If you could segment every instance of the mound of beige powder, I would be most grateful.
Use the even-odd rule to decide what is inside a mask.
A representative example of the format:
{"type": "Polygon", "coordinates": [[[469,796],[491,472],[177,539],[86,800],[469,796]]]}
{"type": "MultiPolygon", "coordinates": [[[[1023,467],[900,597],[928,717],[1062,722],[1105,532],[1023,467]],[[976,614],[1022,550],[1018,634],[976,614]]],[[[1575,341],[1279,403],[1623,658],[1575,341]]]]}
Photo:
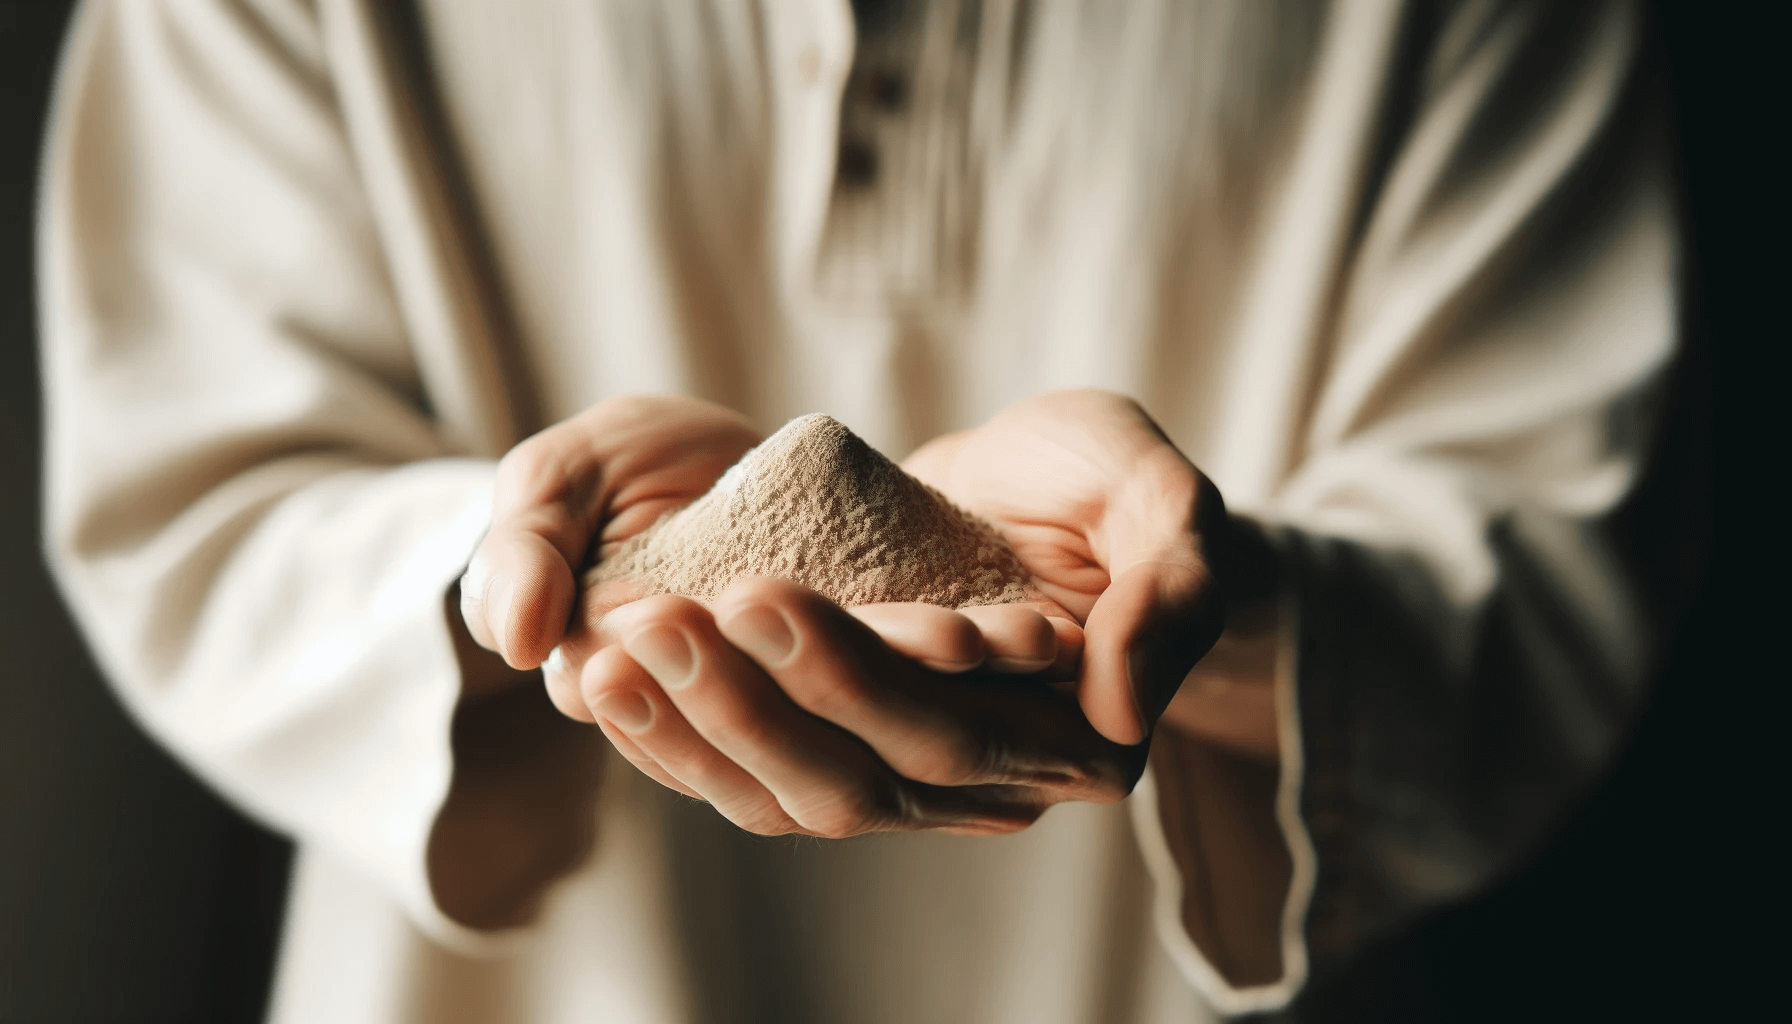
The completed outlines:
{"type": "Polygon", "coordinates": [[[741,459],[698,501],[661,519],[586,574],[587,586],[625,577],[643,583],[650,592],[683,594],[706,603],[743,575],[775,576],[805,584],[843,606],[885,602],[924,602],[952,608],[1009,603],[1033,598],[1029,573],[991,525],[952,504],[944,495],[911,476],[833,418],[818,414],[796,418],[741,459]]]}

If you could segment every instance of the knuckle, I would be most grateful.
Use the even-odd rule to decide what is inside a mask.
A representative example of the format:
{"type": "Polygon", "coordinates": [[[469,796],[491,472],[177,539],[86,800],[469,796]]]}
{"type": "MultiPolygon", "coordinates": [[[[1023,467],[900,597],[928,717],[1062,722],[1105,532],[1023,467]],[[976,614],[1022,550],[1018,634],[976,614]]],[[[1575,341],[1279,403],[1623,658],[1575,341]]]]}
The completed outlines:
{"type": "Polygon", "coordinates": [[[1142,762],[1136,765],[1109,758],[1102,758],[1078,766],[1073,776],[1077,798],[1085,802],[1101,804],[1116,803],[1128,797],[1138,782],[1143,770],[1142,762]]]}
{"type": "Polygon", "coordinates": [[[637,613],[644,620],[688,630],[701,626],[705,617],[703,607],[685,596],[673,594],[659,594],[644,598],[636,603],[637,613]]]}
{"type": "Polygon", "coordinates": [[[795,704],[814,716],[831,721],[841,721],[851,716],[854,709],[862,705],[867,695],[856,679],[842,673],[826,672],[798,672],[789,674],[789,678],[781,682],[795,704]]]}
{"type": "Polygon", "coordinates": [[[501,493],[512,493],[526,488],[529,483],[538,479],[548,471],[554,461],[554,431],[550,429],[526,439],[513,447],[500,458],[497,469],[496,483],[501,493]]]}
{"type": "Polygon", "coordinates": [[[940,786],[960,786],[984,783],[1000,777],[998,769],[1002,760],[1000,752],[973,730],[955,729],[943,736],[937,736],[919,756],[908,758],[903,774],[919,782],[940,786]]]}
{"type": "Polygon", "coordinates": [[[774,804],[770,806],[757,805],[747,808],[731,808],[723,815],[738,827],[750,833],[768,837],[786,835],[799,830],[797,823],[774,804]]]}
{"type": "Polygon", "coordinates": [[[779,734],[769,727],[757,710],[750,705],[733,701],[717,701],[704,712],[707,720],[701,730],[716,746],[724,748],[758,750],[778,747],[783,742],[779,734]]]}
{"type": "Polygon", "coordinates": [[[979,784],[1003,776],[1006,762],[1005,749],[989,735],[987,728],[975,728],[963,731],[954,737],[948,748],[950,759],[946,765],[953,779],[945,784],[954,785],[979,784]]]}
{"type": "Polygon", "coordinates": [[[824,838],[843,839],[880,829],[892,816],[883,798],[870,785],[856,784],[839,788],[801,813],[793,815],[804,828],[824,838]]]}

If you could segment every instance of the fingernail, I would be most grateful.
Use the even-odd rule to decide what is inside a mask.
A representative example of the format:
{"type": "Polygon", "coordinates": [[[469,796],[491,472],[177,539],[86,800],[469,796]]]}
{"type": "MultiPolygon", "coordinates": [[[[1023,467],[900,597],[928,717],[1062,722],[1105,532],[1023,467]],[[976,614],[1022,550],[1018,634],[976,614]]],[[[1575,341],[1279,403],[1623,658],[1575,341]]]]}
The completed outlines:
{"type": "Polygon", "coordinates": [[[686,685],[694,677],[695,657],[689,641],[679,629],[666,626],[650,626],[632,634],[624,643],[624,648],[662,687],[675,688],[686,685]]]}
{"type": "Polygon", "coordinates": [[[483,599],[483,590],[489,580],[490,574],[486,565],[478,558],[474,558],[469,563],[458,583],[462,600],[483,599]]]}
{"type": "Polygon", "coordinates": [[[653,710],[651,704],[635,691],[622,690],[606,693],[590,707],[594,715],[610,722],[623,731],[631,734],[643,732],[652,724],[653,710]]]}
{"type": "Polygon", "coordinates": [[[745,651],[764,667],[771,668],[780,666],[789,659],[796,645],[796,638],[784,616],[775,609],[763,605],[748,607],[730,618],[722,627],[725,635],[738,647],[745,651]]]}
{"type": "Polygon", "coordinates": [[[543,672],[550,674],[557,674],[564,671],[567,666],[567,659],[561,646],[556,645],[550,652],[543,664],[543,672]]]}

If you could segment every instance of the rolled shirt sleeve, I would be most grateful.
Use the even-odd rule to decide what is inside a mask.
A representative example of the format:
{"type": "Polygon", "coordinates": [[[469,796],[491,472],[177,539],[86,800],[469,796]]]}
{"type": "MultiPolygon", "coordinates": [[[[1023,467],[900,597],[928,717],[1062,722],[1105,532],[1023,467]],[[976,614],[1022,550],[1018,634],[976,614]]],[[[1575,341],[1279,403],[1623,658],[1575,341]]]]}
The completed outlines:
{"type": "Polygon", "coordinates": [[[1208,964],[1182,925],[1185,893],[1154,812],[1135,815],[1158,885],[1158,932],[1186,975],[1225,1013],[1284,1006],[1308,978],[1428,908],[1469,893],[1515,861],[1608,762],[1646,684],[1652,632],[1607,523],[1641,473],[1659,384],[1676,346],[1677,240],[1657,98],[1637,59],[1642,27],[1634,4],[1591,5],[1466,4],[1439,25],[1417,70],[1417,101],[1374,172],[1344,265],[1294,466],[1256,515],[1270,526],[1284,578],[1278,696],[1282,743],[1280,815],[1295,867],[1283,921],[1283,978],[1271,985],[1235,988],[1208,964]]]}
{"type": "Polygon", "coordinates": [[[51,564],[100,661],[131,711],[197,773],[258,817],[357,868],[442,942],[472,941],[435,907],[425,867],[425,846],[453,774],[448,727],[459,696],[459,675],[443,601],[486,525],[494,465],[446,438],[431,410],[334,97],[318,27],[300,4],[163,2],[88,3],[68,42],[48,143],[40,242],[47,426],[46,543],[51,564]]]}

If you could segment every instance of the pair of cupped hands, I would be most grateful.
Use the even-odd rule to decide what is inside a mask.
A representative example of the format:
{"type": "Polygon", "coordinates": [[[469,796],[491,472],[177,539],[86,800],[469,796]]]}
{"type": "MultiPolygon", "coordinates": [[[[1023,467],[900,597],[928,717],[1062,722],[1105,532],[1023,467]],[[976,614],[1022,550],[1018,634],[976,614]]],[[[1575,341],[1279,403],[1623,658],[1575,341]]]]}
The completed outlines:
{"type": "Polygon", "coordinates": [[[842,608],[800,584],[761,576],[735,581],[708,606],[680,595],[649,595],[625,579],[581,591],[584,565],[707,491],[761,437],[744,417],[719,406],[683,397],[629,397],[601,403],[517,445],[499,464],[491,525],[460,584],[460,610],[472,639],[519,671],[540,668],[553,705],[572,719],[597,724],[620,753],[655,781],[704,801],[752,833],[844,837],[873,831],[930,829],[982,835],[1023,829],[1055,802],[1121,800],[1142,774],[1150,733],[1183,679],[1221,633],[1224,612],[1216,555],[1229,529],[1220,495],[1135,402],[1113,393],[1079,389],[1018,402],[980,428],[939,437],[908,457],[903,468],[997,527],[1035,579],[1040,601],[955,611],[918,602],[842,608]]]}

